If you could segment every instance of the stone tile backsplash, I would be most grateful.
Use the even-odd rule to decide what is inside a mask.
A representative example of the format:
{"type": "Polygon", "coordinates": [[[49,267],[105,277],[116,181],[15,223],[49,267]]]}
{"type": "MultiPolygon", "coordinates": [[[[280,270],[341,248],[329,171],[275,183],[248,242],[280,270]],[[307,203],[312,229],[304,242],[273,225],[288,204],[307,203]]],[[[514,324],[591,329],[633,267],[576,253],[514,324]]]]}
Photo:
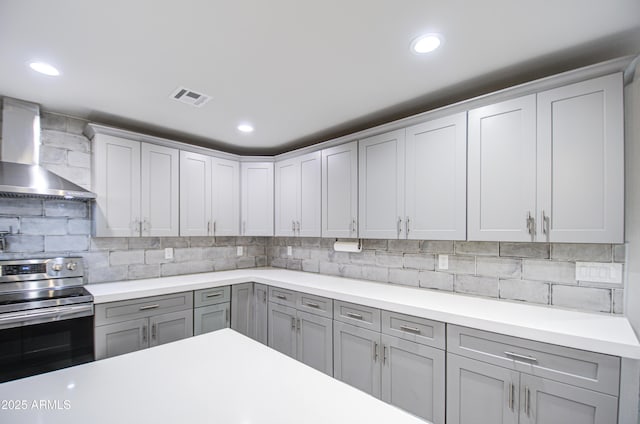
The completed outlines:
{"type": "Polygon", "coordinates": [[[334,252],[332,248],[334,239],[308,238],[271,238],[268,249],[270,266],[276,267],[418,287],[493,298],[569,308],[595,312],[622,313],[623,284],[607,284],[578,281],[575,274],[575,261],[624,263],[624,245],[488,242],[421,241],[408,240],[363,240],[363,251],[359,253],[334,252]],[[438,254],[448,254],[448,269],[439,269],[438,254]],[[287,246],[293,246],[293,255],[287,256],[287,246]]]}
{"type": "MultiPolygon", "coordinates": [[[[0,253],[0,259],[78,255],[85,258],[88,283],[138,279],[242,268],[267,266],[459,293],[508,300],[608,313],[623,314],[624,286],[582,282],[575,279],[575,261],[584,261],[625,263],[625,245],[430,241],[402,240],[363,240],[363,251],[359,253],[334,252],[332,247],[334,239],[310,238],[242,237],[169,237],[91,238],[91,210],[85,203],[72,201],[13,198],[0,198],[0,231],[9,231],[6,250],[0,253]],[[449,254],[448,269],[439,269],[437,258],[439,254],[449,254]],[[165,259],[164,248],[174,248],[174,259],[165,259]],[[293,255],[287,256],[287,246],[293,246],[293,255]],[[236,256],[238,246],[243,246],[243,255],[236,256]]],[[[91,142],[82,134],[87,121],[45,112],[41,114],[42,135],[41,162],[43,166],[86,188],[91,187],[91,142]]]]}

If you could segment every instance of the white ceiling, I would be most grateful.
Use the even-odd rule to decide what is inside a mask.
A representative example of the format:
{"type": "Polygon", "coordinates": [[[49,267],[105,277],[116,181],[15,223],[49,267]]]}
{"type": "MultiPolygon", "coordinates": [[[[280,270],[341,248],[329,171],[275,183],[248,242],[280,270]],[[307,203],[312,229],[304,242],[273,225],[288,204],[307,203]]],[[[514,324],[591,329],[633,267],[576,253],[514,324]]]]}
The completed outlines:
{"type": "Polygon", "coordinates": [[[43,109],[236,152],[279,153],[293,146],[312,143],[366,126],[539,76],[627,54],[640,54],[640,0],[585,1],[581,0],[464,0],[332,0],[316,1],[292,0],[109,0],[1,0],[0,5],[0,94],[40,103],[43,109]],[[408,51],[411,40],[424,32],[439,32],[446,38],[442,48],[429,56],[417,56],[408,51]],[[168,98],[179,85],[213,96],[211,101],[199,110],[168,98]],[[57,79],[36,74],[25,65],[34,59],[49,61],[63,72],[57,79]],[[250,135],[237,132],[236,125],[249,120],[257,129],[250,135]]]}

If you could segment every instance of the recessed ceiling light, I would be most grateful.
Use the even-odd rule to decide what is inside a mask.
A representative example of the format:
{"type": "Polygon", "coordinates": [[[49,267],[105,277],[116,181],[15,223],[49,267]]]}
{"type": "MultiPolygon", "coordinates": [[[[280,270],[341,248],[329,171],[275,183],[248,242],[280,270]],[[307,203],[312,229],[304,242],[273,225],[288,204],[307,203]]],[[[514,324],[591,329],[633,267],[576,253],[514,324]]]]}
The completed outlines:
{"type": "Polygon", "coordinates": [[[53,66],[47,63],[43,62],[30,62],[29,67],[33,70],[42,74],[50,76],[60,76],[60,71],[53,66]]]}
{"type": "Polygon", "coordinates": [[[246,124],[242,124],[238,125],[237,129],[242,132],[245,133],[250,133],[254,131],[254,129],[252,125],[248,124],[244,123],[246,124]]]}
{"type": "Polygon", "coordinates": [[[431,52],[435,50],[440,47],[443,42],[443,37],[439,34],[432,33],[420,36],[413,40],[411,44],[411,50],[416,54],[422,54],[431,52]]]}

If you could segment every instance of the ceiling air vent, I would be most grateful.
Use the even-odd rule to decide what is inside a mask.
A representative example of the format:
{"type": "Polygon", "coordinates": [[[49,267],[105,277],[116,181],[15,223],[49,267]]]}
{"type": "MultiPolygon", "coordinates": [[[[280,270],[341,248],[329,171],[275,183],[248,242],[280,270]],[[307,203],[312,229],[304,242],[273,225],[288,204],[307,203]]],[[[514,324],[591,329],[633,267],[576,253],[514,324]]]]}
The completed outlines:
{"type": "Polygon", "coordinates": [[[200,93],[191,90],[183,87],[179,87],[171,94],[170,98],[183,103],[191,105],[195,107],[201,107],[208,102],[211,98],[210,96],[200,93]]]}

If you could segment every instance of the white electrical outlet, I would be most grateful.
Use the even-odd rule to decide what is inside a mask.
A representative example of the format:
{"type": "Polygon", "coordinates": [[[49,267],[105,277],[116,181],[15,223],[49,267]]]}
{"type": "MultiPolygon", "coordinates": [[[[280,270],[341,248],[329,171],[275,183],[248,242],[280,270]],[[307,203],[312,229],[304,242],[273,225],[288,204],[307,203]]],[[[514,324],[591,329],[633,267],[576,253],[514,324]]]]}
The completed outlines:
{"type": "Polygon", "coordinates": [[[164,252],[165,259],[173,259],[174,257],[174,252],[173,248],[166,248],[165,247],[164,252]]]}
{"type": "Polygon", "coordinates": [[[439,256],[438,254],[438,268],[443,270],[447,270],[448,268],[448,255],[444,254],[440,254],[439,256]]]}
{"type": "Polygon", "coordinates": [[[616,263],[583,262],[576,262],[576,280],[580,281],[584,281],[602,283],[618,284],[622,283],[622,264],[616,263]]]}
{"type": "Polygon", "coordinates": [[[237,246],[237,256],[242,256],[243,254],[243,246],[237,246]]]}
{"type": "Polygon", "coordinates": [[[287,246],[287,254],[288,256],[292,256],[293,252],[292,250],[292,246],[287,246]]]}

